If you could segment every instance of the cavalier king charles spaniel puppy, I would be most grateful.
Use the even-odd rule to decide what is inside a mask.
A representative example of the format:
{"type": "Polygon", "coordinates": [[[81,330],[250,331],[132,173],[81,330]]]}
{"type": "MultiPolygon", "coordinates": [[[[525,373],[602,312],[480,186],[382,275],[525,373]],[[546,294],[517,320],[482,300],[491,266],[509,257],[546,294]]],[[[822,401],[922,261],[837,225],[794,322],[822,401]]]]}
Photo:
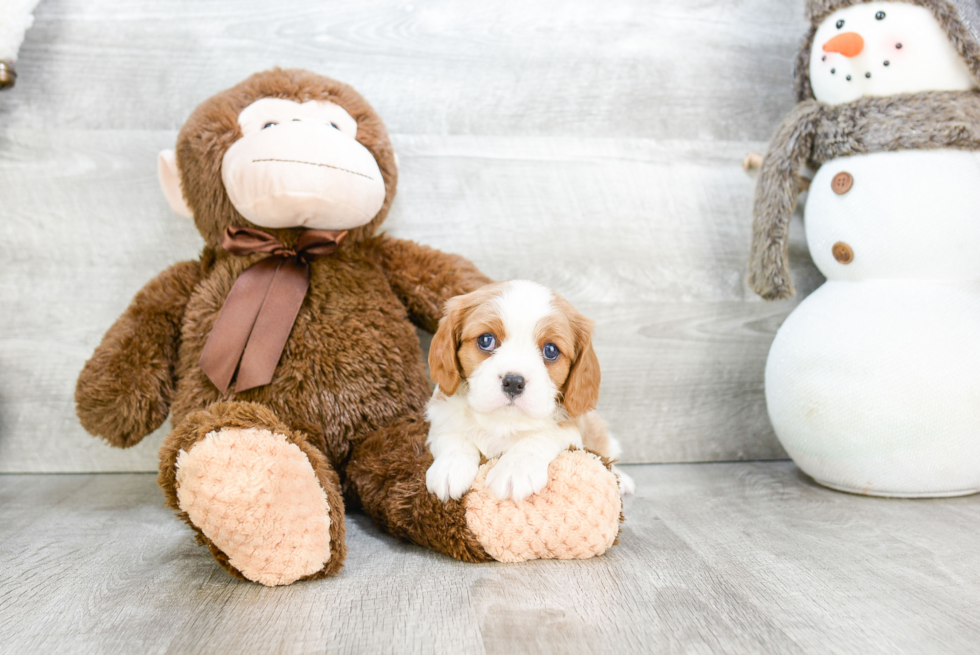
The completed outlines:
{"type": "MultiPolygon", "coordinates": [[[[430,374],[437,387],[425,413],[431,425],[427,443],[435,460],[425,475],[428,490],[443,501],[460,498],[470,489],[483,457],[500,459],[487,475],[486,485],[501,499],[523,500],[547,486],[549,463],[569,447],[586,447],[612,460],[622,452],[618,441],[609,434],[603,421],[593,410],[599,397],[600,367],[591,343],[592,321],[577,312],[568,301],[544,286],[529,281],[519,280],[490,284],[474,292],[450,300],[431,345],[429,356],[430,374]]],[[[623,493],[631,493],[636,489],[631,478],[615,468],[623,493]]]]}

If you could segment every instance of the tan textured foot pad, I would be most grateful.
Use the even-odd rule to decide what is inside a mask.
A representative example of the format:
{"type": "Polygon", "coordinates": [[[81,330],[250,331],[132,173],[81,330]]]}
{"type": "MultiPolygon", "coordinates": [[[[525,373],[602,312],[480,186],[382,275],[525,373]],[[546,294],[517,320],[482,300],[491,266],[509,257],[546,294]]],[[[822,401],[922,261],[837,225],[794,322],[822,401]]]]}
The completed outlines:
{"type": "Polygon", "coordinates": [[[615,541],[618,534],[622,504],[616,476],[606,468],[599,457],[585,451],[572,451],[561,454],[549,467],[549,482],[544,490],[518,503],[511,500],[500,500],[484,483],[486,475],[496,460],[483,464],[470,492],[464,498],[467,524],[490,556],[501,562],[518,562],[536,559],[585,559],[604,553],[615,541]]]}
{"type": "Polygon", "coordinates": [[[229,563],[248,579],[269,586],[288,584],[322,569],[331,557],[329,505],[308,458],[283,435],[260,429],[223,429],[209,434],[187,451],[181,451],[177,460],[177,494],[180,507],[206,536],[228,556],[229,563]]]}

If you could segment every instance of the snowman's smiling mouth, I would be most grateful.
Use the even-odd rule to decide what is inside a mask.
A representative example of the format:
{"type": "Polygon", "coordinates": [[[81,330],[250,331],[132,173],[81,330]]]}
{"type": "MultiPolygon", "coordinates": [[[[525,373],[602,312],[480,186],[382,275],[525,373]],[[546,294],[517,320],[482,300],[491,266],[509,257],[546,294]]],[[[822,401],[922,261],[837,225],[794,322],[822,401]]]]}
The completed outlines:
{"type": "MultiPolygon", "coordinates": [[[[834,37],[823,44],[822,49],[824,53],[821,57],[821,62],[827,62],[828,57],[837,54],[844,56],[849,60],[853,60],[861,55],[865,50],[865,39],[857,32],[847,32],[834,37]]],[[[866,79],[872,78],[872,71],[866,70],[862,72],[866,79]]],[[[889,67],[892,62],[886,58],[882,63],[882,67],[889,67]]],[[[836,75],[837,70],[836,65],[830,68],[830,75],[836,75]]],[[[895,50],[902,50],[903,44],[898,41],[895,45],[895,50]]],[[[848,74],[844,77],[848,82],[852,81],[852,74],[848,74]]],[[[885,12],[877,12],[882,17],[877,20],[882,20],[885,12]]]]}

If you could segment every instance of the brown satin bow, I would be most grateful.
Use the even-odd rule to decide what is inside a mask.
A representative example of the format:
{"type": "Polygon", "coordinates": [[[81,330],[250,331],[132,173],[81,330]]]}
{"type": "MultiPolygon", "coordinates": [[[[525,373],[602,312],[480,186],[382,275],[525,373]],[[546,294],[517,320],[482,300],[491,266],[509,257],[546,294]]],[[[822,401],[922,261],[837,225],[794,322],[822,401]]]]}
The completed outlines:
{"type": "Polygon", "coordinates": [[[221,247],[236,256],[267,252],[272,255],[253,264],[238,277],[218,315],[199,362],[201,369],[222,393],[226,392],[237,368],[236,393],[269,384],[309,286],[310,276],[310,262],[335,252],[348,231],[305,230],[293,250],[271,235],[258,229],[228,226],[223,236],[221,247]]]}

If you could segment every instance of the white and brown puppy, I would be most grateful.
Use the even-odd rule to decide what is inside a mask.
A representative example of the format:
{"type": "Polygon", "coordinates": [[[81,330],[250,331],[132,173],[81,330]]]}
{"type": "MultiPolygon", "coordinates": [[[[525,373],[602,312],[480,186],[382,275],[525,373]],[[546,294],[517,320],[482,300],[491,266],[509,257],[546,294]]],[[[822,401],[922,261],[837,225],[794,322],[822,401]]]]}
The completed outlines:
{"type": "MultiPolygon", "coordinates": [[[[474,292],[451,299],[429,350],[430,373],[437,387],[426,411],[431,426],[427,443],[435,459],[426,476],[427,489],[442,500],[461,498],[471,487],[483,457],[501,457],[485,480],[497,497],[521,500],[544,489],[548,481],[548,465],[565,449],[584,446],[614,460],[622,449],[593,410],[599,397],[600,367],[591,343],[592,321],[581,315],[566,300],[541,284],[520,280],[490,284],[474,292]]],[[[633,492],[633,480],[616,470],[623,493],[633,492]]]]}

